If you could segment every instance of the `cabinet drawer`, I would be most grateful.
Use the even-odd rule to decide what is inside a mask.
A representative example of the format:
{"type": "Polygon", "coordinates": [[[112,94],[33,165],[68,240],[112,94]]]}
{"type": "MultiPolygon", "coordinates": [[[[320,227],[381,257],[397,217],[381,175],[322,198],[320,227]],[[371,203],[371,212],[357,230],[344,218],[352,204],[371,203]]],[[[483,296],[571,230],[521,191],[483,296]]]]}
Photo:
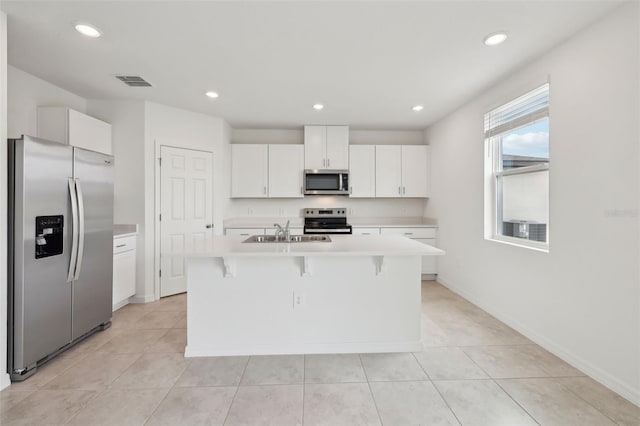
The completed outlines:
{"type": "Polygon", "coordinates": [[[407,227],[405,228],[381,228],[381,234],[386,235],[393,234],[397,234],[406,236],[413,239],[420,238],[436,238],[437,228],[419,228],[407,227]]]}
{"type": "Polygon", "coordinates": [[[113,241],[113,253],[115,254],[133,250],[137,249],[136,248],[136,235],[124,237],[115,237],[113,241]]]}
{"type": "Polygon", "coordinates": [[[352,231],[354,235],[379,235],[380,233],[380,228],[361,227],[357,228],[353,227],[352,231]]]}
{"type": "Polygon", "coordinates": [[[259,235],[263,235],[266,233],[265,232],[264,228],[226,228],[225,231],[225,235],[237,235],[244,236],[259,235]]]}

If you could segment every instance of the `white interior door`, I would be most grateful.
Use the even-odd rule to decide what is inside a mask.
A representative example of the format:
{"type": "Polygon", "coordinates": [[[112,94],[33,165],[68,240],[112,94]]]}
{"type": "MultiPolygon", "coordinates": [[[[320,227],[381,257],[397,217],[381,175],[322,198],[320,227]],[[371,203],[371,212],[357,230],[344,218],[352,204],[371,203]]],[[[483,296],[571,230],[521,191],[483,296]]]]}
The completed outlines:
{"type": "Polygon", "coordinates": [[[163,297],[187,291],[184,273],[184,258],[177,256],[170,256],[169,253],[182,251],[196,250],[206,242],[213,235],[213,154],[208,152],[161,146],[161,161],[160,165],[161,183],[161,214],[160,218],[161,254],[160,296],[163,297]]]}

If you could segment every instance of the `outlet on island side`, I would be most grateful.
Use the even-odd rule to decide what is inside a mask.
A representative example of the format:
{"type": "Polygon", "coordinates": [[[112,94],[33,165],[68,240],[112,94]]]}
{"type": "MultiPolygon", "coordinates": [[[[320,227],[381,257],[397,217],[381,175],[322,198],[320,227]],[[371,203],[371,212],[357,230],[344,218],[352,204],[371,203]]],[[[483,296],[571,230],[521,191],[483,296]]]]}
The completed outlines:
{"type": "Polygon", "coordinates": [[[304,293],[294,292],[293,295],[293,309],[300,308],[306,304],[306,299],[304,293]]]}

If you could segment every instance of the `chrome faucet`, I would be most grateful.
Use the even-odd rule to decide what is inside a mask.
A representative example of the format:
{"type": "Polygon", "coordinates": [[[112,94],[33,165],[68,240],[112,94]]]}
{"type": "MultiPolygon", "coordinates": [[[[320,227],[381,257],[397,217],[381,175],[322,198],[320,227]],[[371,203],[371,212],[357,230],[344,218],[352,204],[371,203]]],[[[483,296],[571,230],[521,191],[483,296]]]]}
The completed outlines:
{"type": "Polygon", "coordinates": [[[289,229],[290,221],[288,220],[284,229],[283,230],[282,226],[276,223],[274,225],[277,229],[275,233],[275,237],[276,241],[280,241],[280,240],[288,242],[290,242],[290,231],[289,229]],[[279,237],[281,234],[282,238],[279,237]]]}

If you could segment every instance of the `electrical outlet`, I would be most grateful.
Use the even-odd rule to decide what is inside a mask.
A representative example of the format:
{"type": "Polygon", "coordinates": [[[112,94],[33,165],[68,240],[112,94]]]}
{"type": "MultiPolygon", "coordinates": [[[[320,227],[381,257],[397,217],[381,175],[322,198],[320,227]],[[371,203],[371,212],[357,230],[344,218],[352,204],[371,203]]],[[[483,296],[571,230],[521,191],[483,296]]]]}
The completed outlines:
{"type": "Polygon", "coordinates": [[[353,216],[354,214],[354,210],[353,208],[349,208],[348,210],[348,214],[349,216],[353,216]]]}
{"type": "Polygon", "coordinates": [[[305,305],[306,303],[306,299],[304,294],[300,293],[294,292],[293,297],[293,305],[294,309],[299,308],[305,305]]]}
{"type": "Polygon", "coordinates": [[[251,216],[253,215],[253,210],[252,208],[248,208],[248,215],[251,216]]]}

